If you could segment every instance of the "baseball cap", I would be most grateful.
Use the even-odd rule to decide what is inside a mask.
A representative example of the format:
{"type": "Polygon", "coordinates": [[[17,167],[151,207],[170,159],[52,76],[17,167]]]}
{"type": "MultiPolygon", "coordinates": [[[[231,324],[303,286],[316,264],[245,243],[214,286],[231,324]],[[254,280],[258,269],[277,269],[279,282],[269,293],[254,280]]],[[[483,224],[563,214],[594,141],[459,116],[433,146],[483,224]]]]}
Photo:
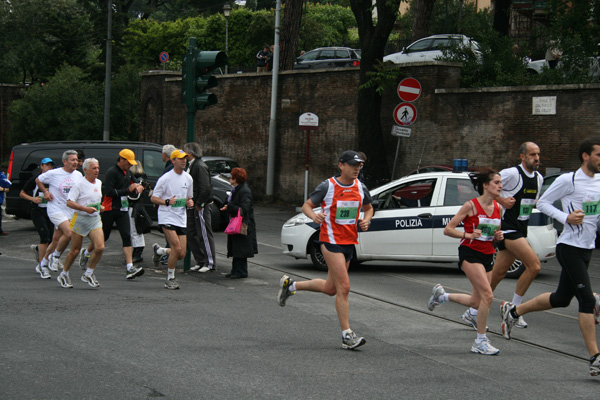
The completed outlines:
{"type": "Polygon", "coordinates": [[[119,156],[125,159],[132,165],[137,165],[137,163],[135,159],[135,156],[133,151],[129,149],[124,149],[119,152],[119,156]]]}
{"type": "Polygon", "coordinates": [[[350,165],[354,165],[358,163],[364,163],[364,161],[357,152],[351,150],[347,150],[342,153],[339,158],[339,162],[344,163],[346,163],[350,165]]]}
{"type": "Polygon", "coordinates": [[[183,158],[187,156],[187,155],[183,150],[179,149],[173,151],[170,156],[170,159],[181,158],[183,158]]]}
{"type": "Polygon", "coordinates": [[[55,165],[55,163],[51,158],[47,157],[41,160],[40,165],[51,163],[51,164],[55,165]]]}

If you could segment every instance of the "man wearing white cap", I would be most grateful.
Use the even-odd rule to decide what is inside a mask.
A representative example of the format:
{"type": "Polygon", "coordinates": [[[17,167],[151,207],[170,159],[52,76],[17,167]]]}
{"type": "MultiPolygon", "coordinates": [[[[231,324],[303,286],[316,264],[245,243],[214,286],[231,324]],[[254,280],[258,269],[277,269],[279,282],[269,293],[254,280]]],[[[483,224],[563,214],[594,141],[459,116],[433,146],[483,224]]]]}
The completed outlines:
{"type": "MultiPolygon", "coordinates": [[[[135,182],[133,175],[129,170],[132,165],[136,165],[135,156],[134,152],[129,149],[124,149],[119,152],[117,163],[107,170],[104,179],[104,199],[102,203],[104,211],[101,215],[105,243],[109,238],[113,224],[116,223],[122,240],[126,266],[126,279],[133,279],[144,274],[143,268],[134,266],[132,260],[132,248],[130,230],[130,221],[128,211],[129,206],[128,195],[143,192],[143,186],[135,182]]],[[[82,249],[80,255],[79,264],[81,269],[86,269],[91,254],[94,248],[93,243],[86,249],[82,249]]]]}
{"type": "Polygon", "coordinates": [[[158,222],[162,229],[170,248],[162,248],[156,243],[152,246],[156,257],[168,254],[168,271],[167,280],[164,287],[168,289],[179,289],[179,285],[175,280],[175,272],[177,261],[183,259],[186,253],[187,241],[186,237],[187,217],[186,208],[194,208],[193,195],[193,179],[184,169],[186,165],[187,155],[184,151],[177,149],[171,153],[171,160],[174,168],[160,177],[154,189],[151,201],[158,206],[158,222]]]}

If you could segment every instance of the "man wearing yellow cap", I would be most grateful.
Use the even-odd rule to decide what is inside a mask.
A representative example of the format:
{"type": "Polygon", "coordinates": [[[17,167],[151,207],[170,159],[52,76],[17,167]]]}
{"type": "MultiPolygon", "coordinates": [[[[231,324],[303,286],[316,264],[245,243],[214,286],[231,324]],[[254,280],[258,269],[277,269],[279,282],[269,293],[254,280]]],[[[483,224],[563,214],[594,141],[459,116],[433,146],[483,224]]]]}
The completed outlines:
{"type": "MultiPolygon", "coordinates": [[[[134,266],[132,260],[132,250],[130,230],[130,221],[128,211],[129,205],[127,196],[131,194],[143,192],[143,187],[139,184],[135,183],[135,179],[129,170],[132,165],[136,165],[135,156],[134,152],[129,149],[124,149],[119,152],[117,163],[107,170],[104,179],[104,198],[102,204],[104,211],[101,215],[105,243],[109,238],[113,224],[116,222],[122,241],[126,264],[126,278],[131,279],[143,275],[144,271],[143,268],[134,266]]],[[[91,254],[93,250],[93,243],[86,249],[82,249],[80,255],[79,264],[81,268],[85,270],[91,254]]]]}
{"type": "Polygon", "coordinates": [[[175,272],[177,261],[183,259],[186,253],[187,241],[186,237],[187,217],[186,208],[194,208],[193,195],[193,179],[184,169],[186,165],[187,155],[184,151],[177,149],[171,153],[171,160],[174,168],[161,176],[157,182],[151,198],[152,203],[158,205],[158,222],[171,248],[162,248],[156,243],[152,246],[156,256],[168,255],[168,273],[164,288],[169,289],[179,289],[179,285],[175,280],[175,272]]]}

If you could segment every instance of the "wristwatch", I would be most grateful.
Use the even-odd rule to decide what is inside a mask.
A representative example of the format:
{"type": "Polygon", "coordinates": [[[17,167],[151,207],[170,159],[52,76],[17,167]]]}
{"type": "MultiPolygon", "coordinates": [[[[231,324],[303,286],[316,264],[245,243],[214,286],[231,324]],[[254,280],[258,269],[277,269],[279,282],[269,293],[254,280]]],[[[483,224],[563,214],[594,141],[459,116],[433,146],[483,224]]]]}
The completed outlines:
{"type": "Polygon", "coordinates": [[[165,205],[168,207],[170,203],[170,199],[166,199],[165,201],[165,205]]]}

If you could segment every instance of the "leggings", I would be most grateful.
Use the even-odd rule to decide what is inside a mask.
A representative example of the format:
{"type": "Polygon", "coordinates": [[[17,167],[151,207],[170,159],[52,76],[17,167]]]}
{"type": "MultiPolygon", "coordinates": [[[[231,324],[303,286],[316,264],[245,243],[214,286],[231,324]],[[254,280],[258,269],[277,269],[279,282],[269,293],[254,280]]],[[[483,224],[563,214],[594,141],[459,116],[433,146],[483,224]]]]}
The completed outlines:
{"type": "Polygon", "coordinates": [[[595,302],[595,298],[592,290],[588,273],[588,267],[591,259],[592,249],[584,249],[560,243],[556,247],[556,256],[562,268],[558,286],[555,292],[550,295],[550,303],[553,308],[566,307],[569,305],[573,297],[576,297],[579,303],[579,312],[589,314],[593,313],[595,302]]]}
{"type": "Polygon", "coordinates": [[[108,241],[114,222],[116,222],[122,241],[124,247],[131,247],[130,222],[128,211],[112,210],[101,213],[103,228],[105,242],[108,241]]]}

